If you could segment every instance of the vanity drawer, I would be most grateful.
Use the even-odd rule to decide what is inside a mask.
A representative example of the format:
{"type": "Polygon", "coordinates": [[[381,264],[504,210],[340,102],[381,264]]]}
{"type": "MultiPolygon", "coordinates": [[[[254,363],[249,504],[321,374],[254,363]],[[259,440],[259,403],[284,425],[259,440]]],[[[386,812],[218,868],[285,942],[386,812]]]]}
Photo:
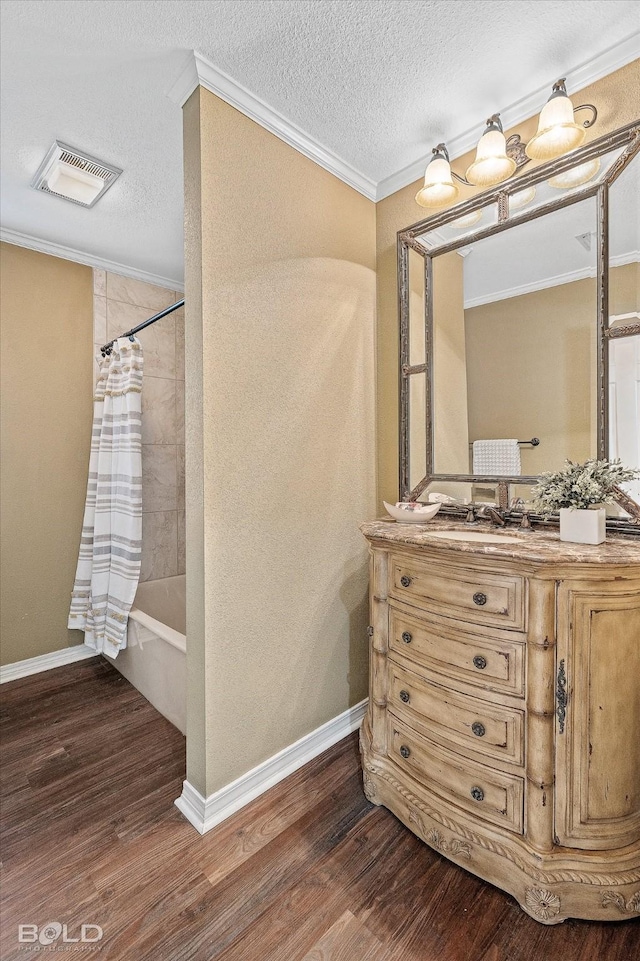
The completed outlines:
{"type": "Polygon", "coordinates": [[[465,754],[470,751],[478,755],[522,765],[524,758],[524,716],[522,712],[459,693],[421,678],[389,660],[389,686],[388,707],[409,725],[428,737],[465,754]]]}
{"type": "Polygon", "coordinates": [[[447,622],[442,618],[433,619],[413,617],[402,610],[389,607],[389,644],[391,652],[401,659],[410,661],[446,677],[460,680],[482,689],[522,696],[524,692],[524,644],[518,638],[523,636],[494,631],[489,635],[461,630],[455,621],[447,622]]]}
{"type": "Polygon", "coordinates": [[[391,715],[388,715],[390,728],[389,733],[390,756],[396,766],[434,793],[479,817],[519,834],[523,834],[523,808],[524,786],[523,778],[498,771],[440,747],[414,733],[391,715]]]}
{"type": "Polygon", "coordinates": [[[417,603],[426,608],[449,617],[462,618],[473,623],[520,629],[524,629],[524,582],[522,577],[512,574],[476,570],[464,567],[426,566],[398,554],[391,557],[391,591],[394,596],[408,603],[417,603]]]}

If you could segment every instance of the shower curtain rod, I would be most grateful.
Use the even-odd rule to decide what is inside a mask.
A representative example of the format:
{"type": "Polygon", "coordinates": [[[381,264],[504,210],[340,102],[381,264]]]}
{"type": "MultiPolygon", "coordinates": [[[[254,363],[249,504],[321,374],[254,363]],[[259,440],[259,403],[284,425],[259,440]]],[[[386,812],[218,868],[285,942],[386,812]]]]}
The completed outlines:
{"type": "MultiPolygon", "coordinates": [[[[183,299],[166,308],[140,324],[131,330],[124,333],[119,337],[128,337],[132,339],[135,334],[183,306],[186,300],[183,299]]],[[[110,354],[115,340],[113,340],[101,347],[101,352],[103,357],[110,354]]]]}

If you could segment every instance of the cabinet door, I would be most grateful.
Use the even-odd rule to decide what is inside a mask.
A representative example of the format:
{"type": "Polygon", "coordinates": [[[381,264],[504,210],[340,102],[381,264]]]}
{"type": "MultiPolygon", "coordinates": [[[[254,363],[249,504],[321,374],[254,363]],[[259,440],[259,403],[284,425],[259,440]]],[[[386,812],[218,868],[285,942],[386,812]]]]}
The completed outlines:
{"type": "Polygon", "coordinates": [[[560,690],[556,722],[556,796],[555,830],[558,843],[571,847],[602,849],[634,843],[640,836],[640,581],[593,582],[562,582],[558,592],[558,633],[557,666],[560,690]],[[566,717],[562,718],[562,688],[566,690],[566,717]]]}

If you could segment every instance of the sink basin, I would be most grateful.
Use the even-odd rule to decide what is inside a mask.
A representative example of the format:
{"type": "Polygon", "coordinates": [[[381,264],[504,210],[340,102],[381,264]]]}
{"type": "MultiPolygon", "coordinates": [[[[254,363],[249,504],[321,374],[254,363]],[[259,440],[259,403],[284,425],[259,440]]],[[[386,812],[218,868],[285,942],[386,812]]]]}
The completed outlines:
{"type": "Polygon", "coordinates": [[[466,541],[491,544],[520,542],[521,538],[513,535],[505,534],[499,534],[482,531],[461,531],[452,530],[448,531],[429,531],[430,536],[447,540],[466,541]]]}

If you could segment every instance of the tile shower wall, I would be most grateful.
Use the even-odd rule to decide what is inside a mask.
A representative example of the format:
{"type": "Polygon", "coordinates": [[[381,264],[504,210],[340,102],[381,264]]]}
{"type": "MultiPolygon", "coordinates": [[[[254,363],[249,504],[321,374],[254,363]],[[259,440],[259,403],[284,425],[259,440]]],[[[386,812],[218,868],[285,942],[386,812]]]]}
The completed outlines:
{"type": "MultiPolygon", "coordinates": [[[[184,407],[184,307],[138,334],[144,353],[144,370],[142,404],[142,481],[143,537],[141,581],[164,578],[185,572],[184,407]]],[[[94,341],[97,353],[100,346],[182,298],[184,294],[94,268],[94,341]]]]}

